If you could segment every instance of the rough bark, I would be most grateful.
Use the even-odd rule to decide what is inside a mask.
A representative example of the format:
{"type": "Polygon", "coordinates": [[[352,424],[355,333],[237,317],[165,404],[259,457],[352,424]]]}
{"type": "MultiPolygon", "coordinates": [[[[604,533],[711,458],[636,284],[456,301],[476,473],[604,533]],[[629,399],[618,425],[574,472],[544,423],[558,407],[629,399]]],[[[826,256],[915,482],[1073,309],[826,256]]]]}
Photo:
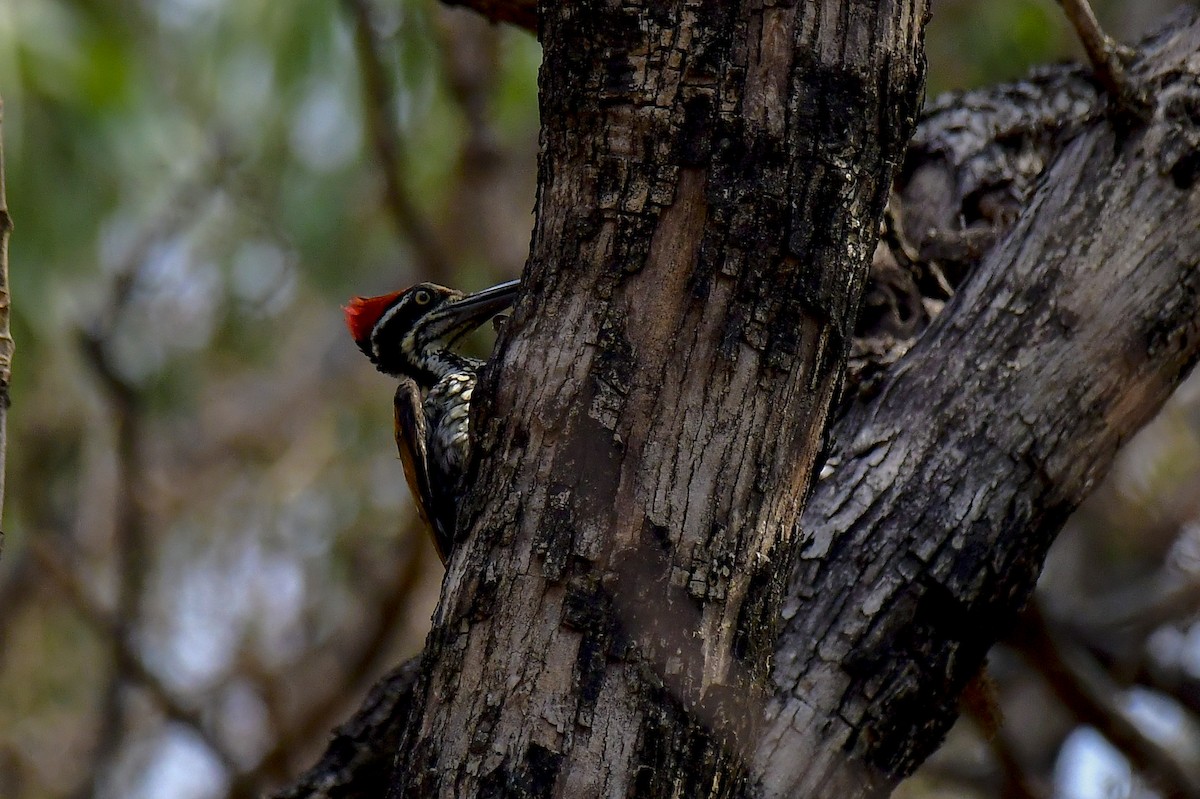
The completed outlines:
{"type": "Polygon", "coordinates": [[[523,298],[506,329],[478,416],[479,473],[458,530],[467,533],[448,569],[394,785],[394,795],[721,796],[741,791],[765,693],[794,523],[805,495],[838,381],[892,174],[908,139],[921,92],[924,3],[843,1],[791,5],[579,2],[542,7],[542,143],[537,220],[523,298]]]}
{"type": "Polygon", "coordinates": [[[1119,446],[1159,408],[1200,354],[1200,191],[1196,184],[1200,135],[1200,23],[1192,22],[1150,44],[1132,74],[1158,101],[1151,123],[1130,131],[1095,118],[1071,139],[1046,172],[1015,226],[871,399],[853,407],[834,429],[833,476],[819,484],[805,514],[799,567],[791,587],[774,677],[781,687],[758,758],[768,796],[883,796],[937,746],[956,716],[956,697],[1033,589],[1046,551],[1064,520],[1108,469],[1119,446]]]}

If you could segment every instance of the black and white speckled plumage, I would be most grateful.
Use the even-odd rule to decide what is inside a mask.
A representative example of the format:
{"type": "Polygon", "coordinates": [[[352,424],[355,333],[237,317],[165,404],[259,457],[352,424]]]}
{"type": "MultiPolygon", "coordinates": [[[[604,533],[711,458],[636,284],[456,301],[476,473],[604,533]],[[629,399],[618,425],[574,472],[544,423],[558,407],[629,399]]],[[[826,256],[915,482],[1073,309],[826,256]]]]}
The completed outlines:
{"type": "Polygon", "coordinates": [[[448,559],[454,546],[454,529],[458,500],[465,488],[465,475],[470,446],[470,406],[480,361],[463,356],[451,349],[463,336],[513,303],[518,283],[513,281],[468,296],[435,284],[421,284],[403,292],[378,298],[356,299],[347,310],[347,321],[359,347],[382,372],[400,378],[395,401],[396,439],[407,480],[421,516],[429,526],[443,561],[448,559]]]}
{"type": "Polygon", "coordinates": [[[428,427],[432,465],[447,475],[458,475],[465,465],[469,439],[469,406],[476,381],[475,372],[478,364],[472,364],[472,369],[451,372],[436,383],[429,392],[423,405],[428,427]]]}

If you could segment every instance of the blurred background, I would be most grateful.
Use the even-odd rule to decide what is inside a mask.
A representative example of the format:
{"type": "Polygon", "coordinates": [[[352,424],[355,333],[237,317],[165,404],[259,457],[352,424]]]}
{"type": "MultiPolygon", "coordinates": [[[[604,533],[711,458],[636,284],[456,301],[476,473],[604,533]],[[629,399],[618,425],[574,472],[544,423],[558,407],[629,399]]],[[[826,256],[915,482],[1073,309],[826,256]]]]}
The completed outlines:
{"type": "MultiPolygon", "coordinates": [[[[0,799],[56,797],[252,797],[307,768],[376,677],[420,649],[443,571],[416,522],[391,441],[391,381],[375,372],[344,333],[339,306],[352,294],[380,294],[426,278],[471,290],[519,274],[528,247],[535,185],[538,44],[531,36],[425,0],[121,0],[0,0],[0,74],[9,203],[16,225],[10,251],[15,361],[0,588],[0,799]]],[[[1055,545],[1036,612],[990,660],[1004,723],[990,736],[987,706],[968,713],[940,754],[902,788],[905,796],[1027,796],[1104,797],[1200,794],[1200,382],[1190,382],[1155,424],[1129,444],[1113,474],[1055,545]]],[[[930,94],[1015,78],[1033,64],[1079,57],[1074,37],[1053,0],[936,0],[929,36],[930,94]]],[[[1144,33],[1174,2],[1114,0],[1095,4],[1108,31],[1126,40],[1144,33]]]]}

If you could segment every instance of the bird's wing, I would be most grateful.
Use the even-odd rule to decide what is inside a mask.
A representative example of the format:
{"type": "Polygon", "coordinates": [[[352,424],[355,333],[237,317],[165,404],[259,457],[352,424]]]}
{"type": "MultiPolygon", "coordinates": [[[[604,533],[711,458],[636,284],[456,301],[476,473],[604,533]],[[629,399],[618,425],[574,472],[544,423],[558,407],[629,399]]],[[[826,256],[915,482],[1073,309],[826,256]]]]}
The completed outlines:
{"type": "Polygon", "coordinates": [[[427,454],[427,427],[419,388],[415,382],[407,378],[401,378],[394,400],[395,424],[395,438],[407,482],[421,518],[431,533],[439,556],[444,565],[452,542],[450,535],[442,527],[432,512],[433,496],[430,483],[427,454]]]}

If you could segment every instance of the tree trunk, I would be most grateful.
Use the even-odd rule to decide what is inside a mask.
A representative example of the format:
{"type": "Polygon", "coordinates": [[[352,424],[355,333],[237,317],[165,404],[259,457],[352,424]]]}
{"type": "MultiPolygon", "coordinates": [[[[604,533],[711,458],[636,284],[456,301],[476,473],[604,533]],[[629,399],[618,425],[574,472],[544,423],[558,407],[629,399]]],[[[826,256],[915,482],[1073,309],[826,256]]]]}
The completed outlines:
{"type": "MultiPolygon", "coordinates": [[[[866,380],[834,430],[829,475],[817,484],[799,533],[774,540],[799,549],[800,562],[788,587],[774,671],[779,691],[766,702],[753,753],[726,722],[754,709],[755,678],[716,706],[696,700],[695,669],[711,642],[686,637],[705,622],[713,564],[731,563],[732,577],[717,584],[773,600],[774,582],[746,584],[747,566],[699,554],[647,608],[641,581],[688,551],[706,553],[674,525],[653,526],[661,507],[678,514],[666,489],[681,452],[721,458],[689,438],[709,416],[682,408],[641,434],[658,448],[634,466],[625,426],[617,453],[591,425],[629,423],[628,408],[649,391],[621,370],[656,369],[655,401],[674,406],[683,380],[711,380],[708,363],[681,375],[669,350],[650,365],[630,354],[659,323],[681,318],[662,312],[631,327],[627,303],[615,336],[610,319],[628,284],[655,264],[643,255],[634,278],[614,277],[588,248],[587,181],[568,184],[585,201],[559,210],[561,222],[547,229],[548,189],[574,174],[551,158],[567,134],[548,130],[532,287],[547,296],[611,285],[588,305],[565,299],[520,314],[503,363],[523,354],[548,391],[503,371],[496,394],[501,412],[488,430],[486,463],[512,467],[487,481],[476,510],[468,558],[456,559],[425,667],[435,681],[421,686],[425,742],[410,728],[402,776],[425,789],[501,789],[522,795],[577,788],[579,795],[672,795],[883,796],[935,748],[955,716],[958,692],[1027,597],[1056,530],[1109,466],[1117,448],[1156,410],[1200,354],[1200,96],[1200,22],[1181,16],[1145,47],[1131,72],[1155,97],[1155,114],[1146,124],[1112,123],[1105,99],[1081,70],[1058,69],[1026,82],[938,101],[922,123],[893,197],[891,231],[875,265],[902,262],[917,277],[888,284],[876,274],[868,300],[905,311],[903,320],[860,327],[856,350],[904,352],[927,317],[916,288],[935,270],[956,285],[973,269],[957,296],[893,369],[866,380]],[[629,496],[651,492],[650,527],[624,533],[636,568],[605,547],[629,496]],[[573,465],[613,458],[618,498],[606,507],[583,503],[596,473],[573,465]],[[589,309],[599,314],[588,347],[561,350],[581,327],[589,309]],[[556,456],[511,494],[498,475],[521,475],[549,452],[556,456]],[[479,732],[466,754],[443,755],[434,748],[479,732]],[[613,746],[592,762],[586,756],[599,735],[613,746]],[[647,463],[673,466],[662,479],[647,463]],[[539,345],[556,355],[535,364],[539,345]],[[478,711],[466,703],[491,690],[478,711]],[[517,552],[521,578],[508,576],[517,552]],[[518,597],[507,586],[535,584],[518,597]],[[609,701],[622,688],[627,705],[609,701]],[[468,761],[482,770],[463,778],[468,761]]],[[[611,207],[599,220],[617,231],[641,219],[649,240],[676,212],[673,205],[649,221],[611,207]]],[[[704,225],[691,228],[702,258],[721,201],[706,170],[704,225]]],[[[350,779],[337,794],[299,788],[291,796],[377,796],[379,785],[350,779]]],[[[763,639],[755,635],[734,640],[732,666],[753,663],[763,639]]],[[[737,523],[709,540],[764,541],[742,514],[737,523]]],[[[714,249],[722,254],[759,252],[740,235],[714,249]]],[[[767,501],[752,493],[749,518],[760,519],[767,501]]],[[[707,501],[738,484],[735,480],[694,498],[707,501]]],[[[336,773],[336,755],[307,778],[336,773]]],[[[767,370],[754,389],[779,391],[767,370]]],[[[697,481],[711,468],[707,459],[686,475],[697,481]]],[[[714,292],[687,292],[685,309],[714,292]]],[[[659,139],[611,136],[607,141],[653,143],[659,139]]]]}
{"type": "Polygon", "coordinates": [[[841,1],[766,7],[753,3],[549,3],[542,10],[542,143],[537,220],[523,298],[509,323],[475,421],[479,446],[477,480],[458,529],[468,532],[448,570],[394,787],[396,795],[722,796],[742,790],[765,695],[794,528],[818,453],[829,406],[835,396],[894,165],[900,162],[921,94],[923,2],[841,1]]]}

